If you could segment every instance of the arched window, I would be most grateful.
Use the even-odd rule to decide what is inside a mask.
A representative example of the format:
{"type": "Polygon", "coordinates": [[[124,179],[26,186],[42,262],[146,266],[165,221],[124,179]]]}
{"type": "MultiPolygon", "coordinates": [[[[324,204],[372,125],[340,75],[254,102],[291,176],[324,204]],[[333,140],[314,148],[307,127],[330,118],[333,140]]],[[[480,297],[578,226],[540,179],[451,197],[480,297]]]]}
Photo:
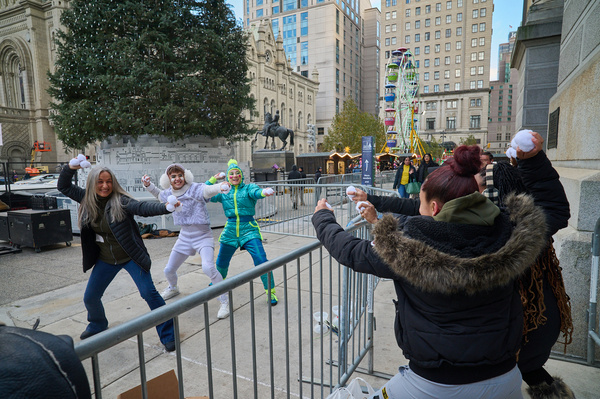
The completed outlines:
{"type": "Polygon", "coordinates": [[[312,117],[310,113],[308,115],[307,113],[307,117],[306,120],[307,124],[311,124],[313,123],[312,121],[312,117]]]}
{"type": "Polygon", "coordinates": [[[290,123],[293,123],[295,118],[294,117],[292,109],[290,107],[289,112],[289,117],[290,123]]]}
{"type": "Polygon", "coordinates": [[[0,73],[1,77],[0,86],[2,89],[0,95],[0,104],[10,108],[27,108],[27,84],[25,71],[21,61],[14,49],[10,48],[2,55],[0,62],[0,73]]]}
{"type": "Polygon", "coordinates": [[[273,116],[275,115],[276,107],[275,100],[271,100],[270,106],[271,110],[270,111],[273,116]]]}
{"type": "Polygon", "coordinates": [[[285,112],[285,103],[282,102],[281,104],[280,111],[280,122],[279,120],[280,125],[285,126],[284,121],[285,117],[286,119],[285,112]]]}
{"type": "Polygon", "coordinates": [[[301,128],[303,125],[303,118],[301,110],[300,112],[298,112],[297,126],[296,129],[301,129],[301,128]]]}

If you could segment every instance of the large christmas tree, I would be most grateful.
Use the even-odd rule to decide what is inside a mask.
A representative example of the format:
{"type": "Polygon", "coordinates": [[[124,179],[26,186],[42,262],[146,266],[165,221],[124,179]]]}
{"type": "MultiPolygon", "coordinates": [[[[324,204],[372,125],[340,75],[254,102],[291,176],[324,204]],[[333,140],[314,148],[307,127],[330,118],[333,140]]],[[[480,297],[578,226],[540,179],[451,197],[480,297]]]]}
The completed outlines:
{"type": "Polygon", "coordinates": [[[254,101],[250,96],[246,59],[247,37],[235,20],[234,14],[224,0],[152,0],[76,0],[71,2],[71,8],[62,14],[61,20],[66,29],[58,35],[58,54],[55,73],[49,75],[51,85],[49,92],[56,100],[51,106],[56,112],[51,116],[59,138],[70,148],[82,148],[91,143],[112,136],[149,134],[166,136],[175,140],[191,136],[205,135],[213,138],[224,137],[234,141],[252,134],[244,117],[244,110],[253,109],[254,101]]]}

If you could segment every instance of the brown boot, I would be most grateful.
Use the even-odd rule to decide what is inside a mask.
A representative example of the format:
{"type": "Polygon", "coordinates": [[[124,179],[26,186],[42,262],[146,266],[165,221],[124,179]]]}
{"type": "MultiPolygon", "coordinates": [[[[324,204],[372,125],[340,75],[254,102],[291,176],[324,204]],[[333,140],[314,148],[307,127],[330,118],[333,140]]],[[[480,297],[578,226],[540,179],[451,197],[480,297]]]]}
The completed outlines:
{"type": "Polygon", "coordinates": [[[573,392],[567,384],[563,382],[561,378],[553,376],[554,380],[550,386],[545,382],[537,385],[531,386],[527,388],[527,392],[532,399],[575,399],[575,396],[573,392]]]}

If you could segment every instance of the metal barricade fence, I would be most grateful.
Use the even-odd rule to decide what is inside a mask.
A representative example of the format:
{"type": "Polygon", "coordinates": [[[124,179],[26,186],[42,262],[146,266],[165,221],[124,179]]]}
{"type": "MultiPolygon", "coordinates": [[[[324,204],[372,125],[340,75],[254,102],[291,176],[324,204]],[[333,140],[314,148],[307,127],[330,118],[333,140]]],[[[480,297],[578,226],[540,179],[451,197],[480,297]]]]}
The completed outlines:
{"type": "MultiPolygon", "coordinates": [[[[90,359],[95,398],[117,397],[116,387],[133,387],[142,384],[142,398],[147,398],[146,371],[150,366],[156,374],[155,354],[144,343],[144,334],[154,334],[153,327],[169,319],[174,318],[176,342],[175,358],[170,362],[177,370],[180,398],[184,398],[186,387],[193,386],[198,393],[212,398],[325,397],[336,387],[345,384],[363,359],[373,351],[373,294],[379,279],[375,277],[356,273],[340,265],[325,252],[318,241],[308,245],[209,287],[82,341],[74,349],[81,360],[90,359]],[[274,271],[280,302],[275,309],[268,305],[262,288],[255,294],[253,281],[269,271],[274,271]],[[209,311],[209,301],[226,292],[230,294],[230,318],[217,323],[214,309],[209,311]],[[111,358],[122,362],[129,373],[117,376],[112,373],[111,358]],[[137,339],[137,360],[125,342],[133,337],[137,339]]],[[[349,229],[352,233],[365,239],[370,235],[366,225],[362,223],[349,229]]],[[[373,371],[372,354],[368,359],[368,370],[373,371]]]]}
{"type": "MultiPolygon", "coordinates": [[[[316,237],[315,232],[310,220],[319,199],[324,198],[335,208],[336,218],[341,226],[346,226],[358,213],[353,202],[346,196],[346,188],[351,184],[315,184],[313,179],[299,180],[299,190],[303,191],[302,197],[298,194],[298,206],[294,209],[293,204],[294,194],[291,189],[292,185],[288,182],[263,182],[257,183],[261,188],[272,187],[277,194],[257,202],[255,217],[262,231],[266,232],[308,237],[316,237]],[[302,205],[300,198],[303,198],[304,205],[302,205]]],[[[354,186],[370,194],[375,194],[383,196],[398,196],[397,191],[363,186],[354,183],[354,186]]]]}
{"type": "Polygon", "coordinates": [[[594,232],[592,236],[592,261],[590,279],[590,297],[588,313],[588,326],[587,349],[587,363],[592,366],[595,362],[595,346],[600,346],[600,337],[598,333],[597,322],[597,295],[599,271],[600,247],[600,219],[598,219],[596,223],[594,232]]]}

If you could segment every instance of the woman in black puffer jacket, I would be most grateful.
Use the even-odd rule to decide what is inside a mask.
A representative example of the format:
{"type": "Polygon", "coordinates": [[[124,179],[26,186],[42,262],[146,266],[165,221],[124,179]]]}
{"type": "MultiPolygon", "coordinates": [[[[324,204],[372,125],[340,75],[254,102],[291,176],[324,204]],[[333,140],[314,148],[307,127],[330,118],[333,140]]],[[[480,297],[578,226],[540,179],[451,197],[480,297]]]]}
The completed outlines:
{"type": "MultiPolygon", "coordinates": [[[[72,185],[72,177],[80,167],[78,162],[73,161],[64,167],[58,179],[57,187],[59,191],[80,204],[78,216],[81,232],[81,239],[83,258],[83,271],[92,270],[84,296],[84,303],[88,312],[88,326],[79,338],[85,339],[103,331],[109,327],[101,299],[106,289],[120,270],[124,269],[130,274],[142,296],[152,310],[162,306],[166,303],[155,288],[150,272],[151,260],[140,235],[138,226],[134,219],[133,215],[148,216],[167,214],[166,204],[159,203],[141,202],[134,199],[121,187],[110,168],[99,166],[93,167],[88,176],[85,189],[72,185]]],[[[175,351],[173,320],[169,320],[156,327],[161,341],[167,351],[175,351]]]]}
{"type": "Polygon", "coordinates": [[[516,365],[516,355],[520,347],[522,327],[522,309],[515,279],[533,262],[544,245],[546,226],[543,212],[533,204],[533,199],[525,195],[512,197],[503,211],[478,192],[474,175],[480,167],[479,147],[460,146],[446,166],[431,173],[420,192],[420,215],[396,218],[386,214],[375,226],[373,243],[353,237],[337,224],[333,213],[327,208],[325,199],[319,202],[312,220],[319,239],[337,261],[357,271],[393,279],[397,296],[395,329],[397,342],[409,363],[380,390],[380,397],[399,398],[480,397],[491,398],[521,398],[521,375],[516,365]]]}

